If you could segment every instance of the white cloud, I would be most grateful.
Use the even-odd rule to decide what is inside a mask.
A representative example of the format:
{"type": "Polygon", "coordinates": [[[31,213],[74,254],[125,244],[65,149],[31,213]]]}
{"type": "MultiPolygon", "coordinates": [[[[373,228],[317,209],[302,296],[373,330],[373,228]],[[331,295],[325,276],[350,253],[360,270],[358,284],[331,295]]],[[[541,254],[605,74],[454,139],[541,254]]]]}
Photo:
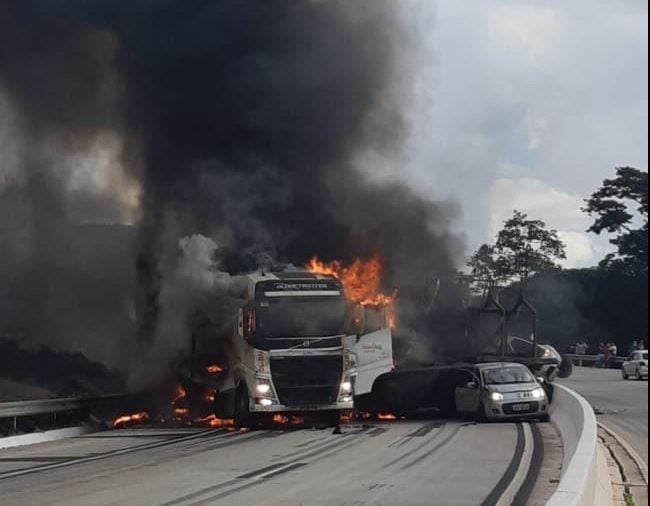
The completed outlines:
{"type": "Polygon", "coordinates": [[[501,227],[504,221],[511,216],[514,209],[528,213],[532,218],[541,219],[554,228],[569,230],[586,229],[589,220],[580,209],[583,205],[582,197],[563,192],[537,179],[527,178],[516,179],[508,178],[500,178],[495,181],[490,190],[490,201],[491,233],[495,234],[501,227]]]}
{"type": "MultiPolygon", "coordinates": [[[[434,198],[456,198],[464,211],[459,230],[467,235],[470,250],[491,239],[496,225],[518,207],[563,232],[580,234],[592,241],[594,265],[609,248],[606,239],[584,234],[590,219],[580,211],[581,202],[613,174],[616,166],[629,165],[648,170],[648,3],[635,0],[616,2],[594,2],[590,0],[492,0],[488,2],[459,2],[455,0],[408,0],[409,12],[422,44],[421,68],[413,80],[422,91],[408,116],[413,122],[413,132],[406,146],[407,157],[400,173],[423,195],[434,198]]],[[[571,235],[576,262],[588,262],[586,242],[571,235]]]]}
{"type": "Polygon", "coordinates": [[[527,213],[531,219],[540,219],[546,223],[547,228],[557,230],[559,236],[566,246],[567,258],[562,264],[566,267],[582,267],[595,264],[598,260],[595,255],[598,248],[594,243],[595,237],[585,232],[589,225],[591,219],[580,210],[584,203],[580,196],[563,192],[537,179],[525,178],[518,179],[500,178],[494,182],[490,190],[490,220],[491,236],[494,237],[515,209],[527,213]]]}
{"type": "Polygon", "coordinates": [[[526,65],[532,67],[536,70],[553,62],[564,41],[564,35],[566,31],[566,25],[561,9],[520,2],[496,2],[491,4],[486,14],[487,34],[487,48],[493,60],[502,62],[508,65],[526,65]]]}
{"type": "Polygon", "coordinates": [[[566,246],[567,258],[561,262],[564,268],[570,268],[590,266],[594,264],[596,249],[591,238],[584,233],[580,232],[562,231],[558,231],[558,236],[566,246]]]}

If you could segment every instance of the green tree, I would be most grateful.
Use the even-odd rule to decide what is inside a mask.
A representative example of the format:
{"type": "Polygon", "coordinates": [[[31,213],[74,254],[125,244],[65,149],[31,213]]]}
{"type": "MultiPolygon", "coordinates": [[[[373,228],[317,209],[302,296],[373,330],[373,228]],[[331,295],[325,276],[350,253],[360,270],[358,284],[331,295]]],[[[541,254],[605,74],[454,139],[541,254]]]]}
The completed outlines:
{"type": "Polygon", "coordinates": [[[586,200],[586,207],[582,209],[591,216],[595,216],[595,221],[587,231],[599,234],[605,231],[615,235],[609,242],[617,247],[617,253],[608,254],[601,263],[602,268],[614,268],[632,274],[648,272],[648,173],[631,167],[618,167],[616,171],[616,177],[612,179],[605,179],[602,186],[592,194],[590,198],[586,200]]]}
{"type": "Polygon", "coordinates": [[[495,246],[485,244],[478,249],[468,262],[472,275],[482,287],[501,282],[526,281],[530,275],[552,269],[559,268],[557,261],[566,258],[565,246],[559,238],[556,230],[547,230],[544,222],[540,220],[530,220],[525,213],[515,210],[512,217],[505,222],[503,228],[497,235],[495,246]]]}

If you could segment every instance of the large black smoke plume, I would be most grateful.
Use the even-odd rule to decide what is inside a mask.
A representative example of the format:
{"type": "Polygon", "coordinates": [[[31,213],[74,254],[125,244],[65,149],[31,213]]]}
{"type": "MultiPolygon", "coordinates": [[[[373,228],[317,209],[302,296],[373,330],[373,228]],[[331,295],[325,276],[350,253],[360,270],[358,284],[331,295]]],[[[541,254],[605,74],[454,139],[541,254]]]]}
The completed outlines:
{"type": "Polygon", "coordinates": [[[415,299],[426,277],[451,273],[459,257],[460,243],[447,229],[453,213],[444,205],[423,200],[402,184],[376,182],[364,155],[389,156],[398,151],[408,126],[402,113],[410,98],[411,55],[417,50],[396,0],[203,0],[79,1],[51,2],[1,0],[0,5],[0,198],[1,280],[5,290],[0,301],[0,331],[23,333],[27,341],[59,343],[122,367],[145,350],[155,348],[170,327],[163,298],[177,285],[182,238],[199,234],[215,243],[213,259],[221,270],[234,274],[256,268],[264,257],[300,265],[313,255],[346,261],[378,254],[385,260],[387,288],[400,287],[403,302],[415,299]],[[110,223],[113,227],[79,229],[79,224],[110,223]],[[35,314],[46,328],[27,325],[35,314]],[[11,291],[17,286],[24,292],[16,298],[11,291]]]}

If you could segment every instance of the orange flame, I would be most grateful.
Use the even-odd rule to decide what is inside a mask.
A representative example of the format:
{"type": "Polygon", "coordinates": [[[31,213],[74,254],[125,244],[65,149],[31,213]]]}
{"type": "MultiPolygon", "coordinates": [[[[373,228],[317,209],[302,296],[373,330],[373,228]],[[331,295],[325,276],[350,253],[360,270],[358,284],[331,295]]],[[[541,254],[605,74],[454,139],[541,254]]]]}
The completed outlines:
{"type": "Polygon", "coordinates": [[[214,364],[207,367],[206,366],[206,371],[211,374],[218,374],[222,372],[223,372],[223,368],[218,365],[214,364]]]}
{"type": "Polygon", "coordinates": [[[305,422],[305,418],[297,416],[286,416],[282,414],[278,413],[273,415],[273,423],[280,425],[303,425],[305,422]]]}
{"type": "Polygon", "coordinates": [[[174,395],[171,402],[174,404],[178,401],[186,397],[187,394],[186,391],[182,385],[178,385],[176,388],[174,395]]]}
{"type": "Polygon", "coordinates": [[[217,394],[216,390],[208,390],[202,395],[202,399],[207,402],[214,403],[217,394]]]}
{"type": "Polygon", "coordinates": [[[380,421],[393,421],[397,420],[397,417],[395,415],[391,414],[378,414],[377,417],[380,421]]]}
{"type": "Polygon", "coordinates": [[[217,418],[214,414],[203,418],[199,418],[193,421],[196,423],[204,424],[209,426],[213,428],[232,428],[234,425],[234,420],[230,419],[223,419],[217,418]]]}
{"type": "Polygon", "coordinates": [[[389,314],[390,326],[394,327],[396,323],[395,310],[396,292],[391,295],[387,295],[381,292],[381,278],[383,267],[382,262],[378,256],[374,256],[370,260],[364,261],[358,258],[349,266],[344,266],[340,261],[325,262],[315,257],[310,260],[307,269],[313,273],[323,275],[332,276],[342,283],[347,297],[351,302],[371,307],[386,307],[390,309],[389,314]]]}
{"type": "Polygon", "coordinates": [[[148,413],[144,412],[134,414],[130,415],[125,415],[121,416],[114,420],[112,424],[113,428],[118,428],[127,424],[143,422],[149,419],[148,413]]]}
{"type": "Polygon", "coordinates": [[[178,418],[182,418],[186,417],[189,413],[189,410],[186,408],[175,408],[174,411],[175,416],[178,418]]]}

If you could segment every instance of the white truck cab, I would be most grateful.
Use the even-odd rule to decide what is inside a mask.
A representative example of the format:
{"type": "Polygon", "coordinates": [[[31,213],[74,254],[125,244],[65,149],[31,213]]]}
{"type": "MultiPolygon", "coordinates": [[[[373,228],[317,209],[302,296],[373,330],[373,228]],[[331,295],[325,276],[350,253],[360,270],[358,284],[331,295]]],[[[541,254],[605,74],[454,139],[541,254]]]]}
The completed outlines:
{"type": "Polygon", "coordinates": [[[247,276],[248,285],[246,305],[240,309],[231,337],[234,362],[220,390],[215,410],[218,417],[235,419],[236,426],[254,426],[274,414],[321,413],[336,420],[341,410],[353,409],[355,396],[371,393],[375,378],[391,370],[393,365],[391,334],[388,317],[384,308],[367,308],[355,306],[347,301],[341,284],[336,278],[304,272],[291,271],[276,273],[260,273],[247,276]]]}

